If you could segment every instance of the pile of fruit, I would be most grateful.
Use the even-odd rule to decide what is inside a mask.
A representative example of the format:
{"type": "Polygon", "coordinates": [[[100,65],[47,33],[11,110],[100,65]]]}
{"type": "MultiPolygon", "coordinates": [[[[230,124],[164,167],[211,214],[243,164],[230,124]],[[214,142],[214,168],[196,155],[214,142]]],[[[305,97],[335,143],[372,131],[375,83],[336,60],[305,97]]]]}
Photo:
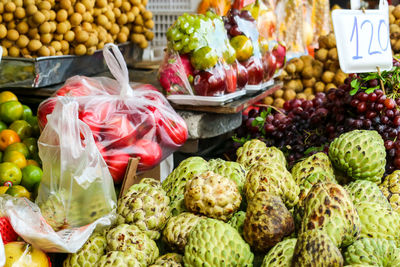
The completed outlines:
{"type": "Polygon", "coordinates": [[[240,10],[232,8],[226,17],[221,17],[210,11],[205,14],[195,15],[184,14],[167,30],[168,50],[159,70],[159,81],[164,90],[165,94],[192,94],[204,96],[218,96],[227,93],[232,93],[248,85],[258,85],[271,79],[277,70],[283,67],[285,60],[286,50],[284,46],[279,43],[270,48],[268,41],[258,33],[256,21],[248,10],[240,10]]]}
{"type": "Polygon", "coordinates": [[[39,135],[39,130],[37,117],[32,115],[31,109],[27,106],[20,103],[15,95],[8,91],[0,92],[0,194],[8,194],[17,197],[24,197],[34,199],[40,182],[42,177],[42,170],[40,167],[40,159],[38,155],[37,139],[39,135]]]}
{"type": "Polygon", "coordinates": [[[192,157],[185,160],[161,183],[151,178],[144,178],[139,184],[133,185],[119,201],[117,209],[118,216],[117,223],[107,231],[94,233],[78,253],[70,254],[64,263],[64,267],[88,265],[105,266],[306,266],[339,266],[356,264],[382,266],[398,266],[400,262],[399,232],[400,220],[398,196],[400,183],[400,171],[396,171],[382,180],[385,169],[385,148],[383,139],[376,131],[364,130],[355,130],[338,136],[330,145],[329,155],[319,152],[299,161],[289,172],[286,159],[282,151],[275,147],[268,147],[260,140],[251,140],[238,149],[236,162],[213,159],[208,162],[200,157],[192,157]]]}
{"type": "Polygon", "coordinates": [[[284,81],[284,85],[282,89],[275,92],[273,96],[269,96],[264,99],[263,104],[272,105],[279,108],[282,108],[285,101],[289,101],[295,99],[302,99],[312,100],[317,93],[322,92],[326,92],[332,88],[336,88],[340,85],[343,84],[348,75],[342,72],[339,65],[335,36],[332,32],[330,35],[319,37],[319,48],[315,53],[315,59],[308,55],[301,56],[300,58],[294,58],[288,62],[279,79],[284,81]]]}
{"type": "Polygon", "coordinates": [[[398,54],[400,51],[400,5],[394,6],[390,5],[389,8],[389,22],[390,26],[389,27],[390,33],[390,37],[392,50],[394,54],[398,54]]]}
{"type": "Polygon", "coordinates": [[[154,26],[151,12],[146,10],[147,0],[117,0],[113,1],[99,0],[62,0],[58,1],[50,0],[17,0],[13,1],[4,1],[0,2],[0,38],[4,56],[21,57],[29,57],[63,55],[73,54],[78,55],[93,54],[95,50],[102,49],[105,43],[123,43],[130,40],[143,48],[148,47],[148,41],[153,39],[154,33],[150,31],[154,26]]]}

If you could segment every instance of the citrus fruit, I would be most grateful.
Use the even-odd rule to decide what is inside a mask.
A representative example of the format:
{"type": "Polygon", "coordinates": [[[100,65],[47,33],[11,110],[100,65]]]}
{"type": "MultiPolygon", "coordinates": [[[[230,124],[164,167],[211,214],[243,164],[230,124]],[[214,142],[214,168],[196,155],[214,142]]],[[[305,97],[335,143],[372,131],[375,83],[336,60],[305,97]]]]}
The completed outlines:
{"type": "Polygon", "coordinates": [[[10,266],[19,267],[47,267],[51,266],[50,260],[46,254],[42,251],[36,247],[24,242],[10,242],[4,245],[4,252],[6,256],[6,261],[4,267],[12,267],[10,266]]]}
{"type": "Polygon", "coordinates": [[[39,167],[40,167],[39,163],[36,161],[32,159],[28,159],[27,162],[27,166],[32,165],[39,167]]]}
{"type": "Polygon", "coordinates": [[[27,146],[23,143],[19,142],[20,143],[14,143],[10,145],[6,148],[4,152],[5,154],[11,151],[17,151],[21,153],[27,158],[29,157],[29,151],[27,146]]]}
{"type": "Polygon", "coordinates": [[[22,169],[22,176],[21,185],[25,187],[30,191],[32,191],[33,190],[35,185],[41,181],[43,173],[40,167],[38,167],[33,165],[29,165],[22,169]]]}
{"type": "Polygon", "coordinates": [[[7,126],[4,122],[0,121],[0,131],[1,131],[8,128],[7,126]]]}
{"type": "Polygon", "coordinates": [[[0,104],[0,114],[1,120],[5,122],[6,123],[11,123],[21,118],[23,114],[23,108],[21,103],[17,101],[10,101],[0,104]]]}
{"type": "Polygon", "coordinates": [[[40,134],[40,130],[38,122],[38,120],[37,116],[33,116],[29,118],[28,117],[27,121],[32,127],[32,136],[38,137],[40,134]]]}
{"type": "Polygon", "coordinates": [[[12,130],[8,129],[7,129],[0,131],[0,149],[4,151],[9,145],[20,142],[20,138],[16,132],[12,130]]]}
{"type": "Polygon", "coordinates": [[[9,187],[10,186],[0,186],[0,195],[3,194],[5,194],[9,187]]]}
{"type": "Polygon", "coordinates": [[[32,135],[33,127],[27,121],[23,120],[15,120],[9,127],[9,129],[13,130],[19,135],[20,139],[24,139],[29,137],[32,135]]]}
{"type": "Polygon", "coordinates": [[[5,102],[12,101],[18,101],[18,100],[17,96],[13,93],[9,91],[4,91],[0,93],[0,104],[5,102]]]}
{"type": "Polygon", "coordinates": [[[240,61],[244,61],[248,59],[252,56],[253,52],[253,46],[252,42],[249,38],[244,35],[237,35],[230,40],[230,43],[232,46],[236,51],[236,58],[240,61]]]}
{"type": "Polygon", "coordinates": [[[3,162],[10,162],[14,163],[21,169],[25,167],[26,167],[27,164],[25,156],[20,152],[15,150],[10,150],[12,151],[5,152],[3,156],[3,162]]]}
{"type": "Polygon", "coordinates": [[[24,145],[25,144],[29,151],[29,153],[31,157],[36,154],[38,153],[37,139],[33,137],[30,137],[23,140],[24,145]]]}
{"type": "Polygon", "coordinates": [[[20,169],[15,163],[7,162],[2,162],[4,163],[0,163],[0,185],[2,185],[7,182],[11,182],[14,186],[20,184],[22,177],[22,173],[20,169]]]}
{"type": "Polygon", "coordinates": [[[31,194],[26,188],[20,185],[16,185],[9,187],[7,191],[6,190],[6,194],[8,194],[15,197],[23,197],[30,198],[31,194]]]}
{"type": "Polygon", "coordinates": [[[29,118],[33,116],[33,113],[29,106],[25,105],[22,105],[23,109],[23,113],[22,118],[23,120],[27,120],[29,118]]]}

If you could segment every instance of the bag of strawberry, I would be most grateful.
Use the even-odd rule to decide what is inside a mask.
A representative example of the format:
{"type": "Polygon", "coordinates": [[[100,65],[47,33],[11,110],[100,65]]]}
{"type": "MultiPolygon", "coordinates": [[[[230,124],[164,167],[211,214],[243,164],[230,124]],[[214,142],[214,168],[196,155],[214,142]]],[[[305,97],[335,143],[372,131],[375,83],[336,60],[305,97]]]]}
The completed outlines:
{"type": "Polygon", "coordinates": [[[79,104],[79,118],[90,127],[96,144],[108,167],[115,183],[122,183],[130,156],[140,158],[138,170],[142,171],[150,169],[158,164],[185,143],[188,136],[186,123],[174,110],[163,95],[154,86],[143,84],[130,84],[129,75],[124,59],[117,46],[108,43],[103,50],[105,59],[110,71],[116,80],[104,77],[97,77],[93,78],[78,76],[68,79],[62,88],[57,91],[54,96],[41,103],[38,109],[39,126],[43,129],[47,122],[46,116],[52,113],[58,96],[72,96],[79,104]]]}

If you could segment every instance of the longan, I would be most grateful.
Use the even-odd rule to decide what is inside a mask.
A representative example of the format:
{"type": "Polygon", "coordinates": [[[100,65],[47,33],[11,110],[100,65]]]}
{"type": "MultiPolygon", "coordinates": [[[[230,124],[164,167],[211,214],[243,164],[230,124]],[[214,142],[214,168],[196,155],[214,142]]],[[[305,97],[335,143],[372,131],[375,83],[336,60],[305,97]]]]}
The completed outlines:
{"type": "Polygon", "coordinates": [[[116,18],[119,18],[121,14],[121,12],[119,8],[115,8],[114,7],[113,12],[116,18]]]}
{"type": "Polygon", "coordinates": [[[85,55],[87,51],[86,52],[86,47],[82,44],[80,44],[76,46],[74,50],[75,54],[79,56],[84,55],[85,55]]]}
{"type": "Polygon", "coordinates": [[[10,41],[6,39],[4,39],[1,41],[1,45],[6,48],[9,48],[13,46],[13,42],[10,41]]]}
{"type": "Polygon", "coordinates": [[[63,52],[59,51],[58,51],[54,54],[57,56],[62,56],[63,54],[63,52]]]}
{"type": "Polygon", "coordinates": [[[46,46],[42,46],[38,51],[38,55],[43,57],[50,56],[50,51],[48,47],[46,46]]]}
{"type": "Polygon", "coordinates": [[[62,48],[60,41],[52,41],[50,45],[56,50],[54,51],[60,51],[62,48]]]}
{"type": "Polygon", "coordinates": [[[42,12],[39,11],[37,12],[33,15],[33,21],[37,24],[41,24],[45,21],[46,17],[45,16],[42,12]]]}
{"type": "Polygon", "coordinates": [[[9,56],[14,57],[19,57],[20,53],[20,51],[17,47],[13,46],[9,48],[8,51],[9,56]]]}
{"type": "Polygon", "coordinates": [[[11,40],[9,41],[14,41],[18,40],[19,36],[19,35],[18,31],[14,29],[10,29],[9,31],[8,29],[7,35],[7,39],[11,40]]]}
{"type": "Polygon", "coordinates": [[[54,10],[50,10],[49,12],[50,16],[50,20],[53,21],[57,20],[56,19],[56,15],[57,16],[55,11],[54,10]]]}
{"type": "Polygon", "coordinates": [[[133,26],[133,32],[136,33],[142,33],[143,31],[143,27],[141,26],[133,26]]]}
{"type": "Polygon", "coordinates": [[[93,30],[92,24],[87,22],[83,22],[85,23],[82,23],[82,26],[83,30],[90,32],[93,30]]]}
{"type": "Polygon", "coordinates": [[[93,47],[89,47],[87,50],[86,54],[89,55],[93,55],[96,50],[96,46],[91,46],[93,47]]]}
{"type": "Polygon", "coordinates": [[[28,35],[30,39],[34,39],[35,37],[38,33],[38,29],[36,28],[30,28],[28,31],[28,35]]]}
{"type": "Polygon", "coordinates": [[[55,21],[51,21],[49,22],[50,26],[50,32],[53,33],[57,30],[57,23],[55,21]]]}
{"type": "Polygon", "coordinates": [[[138,7],[136,6],[134,6],[131,11],[132,11],[135,16],[136,16],[140,14],[140,11],[138,7]]]}
{"type": "Polygon", "coordinates": [[[130,11],[131,9],[131,4],[129,2],[125,1],[126,2],[122,2],[121,9],[126,12],[130,11]]]}
{"type": "Polygon", "coordinates": [[[42,43],[43,44],[50,44],[53,38],[53,35],[49,33],[45,33],[47,34],[41,34],[40,36],[40,40],[42,43]]]}
{"type": "Polygon", "coordinates": [[[66,33],[68,30],[68,26],[66,22],[61,22],[63,23],[59,23],[57,26],[57,33],[62,34],[66,33]]]}
{"type": "Polygon", "coordinates": [[[15,21],[11,21],[7,23],[7,29],[9,30],[17,28],[16,27],[15,21]]]}
{"type": "Polygon", "coordinates": [[[105,26],[107,24],[108,20],[106,16],[105,15],[101,15],[97,17],[97,21],[98,25],[105,26]]]}
{"type": "Polygon", "coordinates": [[[88,32],[84,31],[80,31],[76,34],[75,39],[78,43],[84,43],[89,39],[89,35],[88,32]]]}
{"type": "Polygon", "coordinates": [[[91,14],[95,17],[97,17],[101,15],[102,13],[101,9],[96,8],[94,9],[93,10],[93,14],[91,14]]]}
{"type": "Polygon", "coordinates": [[[97,49],[103,49],[104,47],[105,42],[104,44],[104,42],[100,42],[97,46],[97,49]]]}
{"type": "Polygon", "coordinates": [[[127,42],[128,38],[127,34],[126,34],[122,32],[120,32],[119,34],[118,32],[117,38],[117,42],[119,43],[123,43],[127,42]]]}
{"type": "Polygon", "coordinates": [[[33,5],[35,5],[35,0],[23,0],[23,2],[24,6],[33,5]]]}
{"type": "Polygon", "coordinates": [[[27,47],[28,43],[29,43],[29,39],[28,37],[24,35],[20,35],[17,41],[16,40],[16,44],[19,48],[23,48],[27,47]]]}
{"type": "Polygon", "coordinates": [[[68,42],[64,40],[62,40],[60,41],[61,45],[61,50],[64,51],[68,50],[70,47],[68,42]]]}
{"type": "Polygon", "coordinates": [[[72,26],[77,26],[81,24],[82,20],[82,15],[78,13],[74,13],[69,19],[70,22],[72,26]]]}
{"type": "Polygon", "coordinates": [[[0,2],[0,14],[4,13],[4,3],[2,2],[0,2]]]}
{"type": "Polygon", "coordinates": [[[23,19],[26,15],[25,9],[21,7],[17,7],[15,12],[14,13],[15,17],[19,19],[23,19]]]}
{"type": "Polygon", "coordinates": [[[51,8],[51,4],[47,1],[42,1],[38,4],[38,8],[41,10],[49,10],[50,12],[51,8]]]}
{"type": "Polygon", "coordinates": [[[154,32],[150,31],[145,31],[145,32],[144,34],[147,40],[150,41],[154,39],[154,32]]]}
{"type": "Polygon", "coordinates": [[[97,45],[99,41],[96,35],[92,33],[90,35],[89,33],[89,38],[86,42],[85,45],[88,47],[97,46],[97,45]]]}
{"type": "Polygon", "coordinates": [[[48,47],[48,48],[50,52],[50,56],[55,56],[56,52],[55,48],[51,46],[48,47]]]}
{"type": "Polygon", "coordinates": [[[153,18],[153,15],[151,11],[149,11],[145,10],[147,11],[143,12],[142,16],[144,20],[149,20],[153,18]]]}
{"type": "Polygon", "coordinates": [[[50,33],[51,29],[51,24],[49,22],[45,22],[39,26],[39,32],[43,34],[50,33]]]}
{"type": "Polygon", "coordinates": [[[95,1],[89,0],[82,0],[81,3],[85,5],[86,10],[92,10],[94,7],[95,1]]]}
{"type": "Polygon", "coordinates": [[[128,18],[126,14],[122,13],[117,20],[118,22],[119,23],[117,24],[124,25],[128,22],[128,18]]]}
{"type": "Polygon", "coordinates": [[[134,22],[135,18],[136,18],[134,14],[132,13],[134,12],[127,12],[126,15],[127,15],[128,23],[130,23],[134,22]]]}
{"type": "Polygon", "coordinates": [[[96,2],[95,2],[97,7],[102,8],[107,6],[107,0],[96,0],[96,2]]]}
{"type": "Polygon", "coordinates": [[[141,13],[144,13],[146,11],[145,7],[141,4],[138,6],[141,13]]]}
{"type": "Polygon", "coordinates": [[[94,21],[93,17],[89,12],[85,12],[82,16],[83,21],[85,21],[91,23],[94,21]]]}
{"type": "Polygon", "coordinates": [[[23,0],[13,0],[14,4],[15,2],[16,7],[22,7],[23,5],[23,0]]]}
{"type": "Polygon", "coordinates": [[[29,51],[34,52],[38,50],[42,47],[42,43],[38,40],[30,40],[30,43],[29,41],[28,47],[29,51]]]}
{"type": "Polygon", "coordinates": [[[26,48],[24,48],[20,50],[22,56],[26,57],[26,56],[30,55],[30,53],[28,49],[26,48]]]}
{"type": "Polygon", "coordinates": [[[128,27],[126,26],[122,26],[120,32],[126,34],[124,35],[129,35],[130,31],[128,27]]]}
{"type": "Polygon", "coordinates": [[[83,15],[86,11],[86,9],[85,5],[79,2],[77,3],[76,3],[74,8],[76,12],[77,12],[83,15]]]}
{"type": "Polygon", "coordinates": [[[145,24],[143,23],[143,19],[141,15],[139,15],[135,17],[135,19],[134,23],[137,25],[143,26],[141,25],[145,24]]]}
{"type": "Polygon", "coordinates": [[[55,40],[59,41],[64,40],[64,35],[62,34],[55,34],[54,37],[55,40]]]}
{"type": "Polygon", "coordinates": [[[13,20],[14,16],[13,13],[4,13],[2,17],[4,18],[2,19],[6,22],[9,22],[13,20]]]}
{"type": "Polygon", "coordinates": [[[131,5],[138,6],[142,3],[141,2],[140,0],[131,0],[129,1],[133,4],[131,5]]]}
{"type": "Polygon", "coordinates": [[[7,35],[7,30],[5,26],[6,25],[0,24],[0,39],[2,39],[6,37],[7,35]]]}
{"type": "Polygon", "coordinates": [[[68,14],[67,10],[63,9],[59,9],[61,10],[58,10],[56,17],[57,21],[59,22],[63,22],[67,20],[68,18],[68,14]]]}
{"type": "Polygon", "coordinates": [[[75,13],[74,9],[71,5],[67,10],[69,16],[70,16],[75,13]]]}
{"type": "Polygon", "coordinates": [[[35,14],[38,10],[35,4],[30,4],[26,7],[26,11],[27,15],[31,16],[35,14]]]}
{"type": "Polygon", "coordinates": [[[59,4],[61,8],[68,10],[71,6],[71,1],[69,0],[60,0],[59,4]]]}
{"type": "Polygon", "coordinates": [[[112,24],[110,31],[111,34],[114,35],[118,34],[120,31],[120,27],[116,24],[112,24]]]}
{"type": "Polygon", "coordinates": [[[115,22],[115,15],[113,11],[109,9],[110,10],[107,10],[104,14],[108,19],[110,21],[115,22]]]}
{"type": "Polygon", "coordinates": [[[3,51],[2,56],[4,57],[8,56],[8,49],[7,48],[3,48],[3,51]]]}
{"type": "Polygon", "coordinates": [[[146,21],[144,25],[145,25],[146,28],[151,29],[154,27],[154,23],[153,20],[149,20],[147,21],[146,21]]]}
{"type": "Polygon", "coordinates": [[[14,12],[16,10],[16,6],[14,2],[10,1],[6,3],[4,7],[5,11],[8,12],[14,12]]]}
{"type": "Polygon", "coordinates": [[[75,38],[75,33],[73,31],[69,31],[65,33],[63,39],[69,42],[73,42],[75,38]]]}
{"type": "Polygon", "coordinates": [[[114,7],[115,7],[119,8],[122,4],[122,0],[114,0],[113,4],[114,2],[114,7]]]}
{"type": "Polygon", "coordinates": [[[138,44],[144,41],[145,39],[144,35],[140,34],[135,34],[137,33],[131,35],[131,40],[133,43],[137,43],[138,44]]]}
{"type": "Polygon", "coordinates": [[[42,12],[45,17],[45,21],[46,21],[50,20],[51,14],[49,10],[46,10],[44,9],[39,11],[42,12]]]}

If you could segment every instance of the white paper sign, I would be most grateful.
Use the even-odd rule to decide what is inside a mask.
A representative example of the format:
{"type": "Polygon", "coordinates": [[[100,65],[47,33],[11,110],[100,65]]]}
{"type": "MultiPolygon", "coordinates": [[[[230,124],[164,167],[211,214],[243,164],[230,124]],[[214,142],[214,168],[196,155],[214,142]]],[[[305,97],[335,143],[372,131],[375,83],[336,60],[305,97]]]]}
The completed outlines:
{"type": "Polygon", "coordinates": [[[377,66],[382,70],[388,70],[392,68],[392,54],[389,34],[388,5],[386,0],[380,2],[380,8],[376,10],[365,10],[365,13],[361,10],[333,10],[332,17],[339,59],[340,66],[343,72],[348,73],[377,72],[377,66]]]}

